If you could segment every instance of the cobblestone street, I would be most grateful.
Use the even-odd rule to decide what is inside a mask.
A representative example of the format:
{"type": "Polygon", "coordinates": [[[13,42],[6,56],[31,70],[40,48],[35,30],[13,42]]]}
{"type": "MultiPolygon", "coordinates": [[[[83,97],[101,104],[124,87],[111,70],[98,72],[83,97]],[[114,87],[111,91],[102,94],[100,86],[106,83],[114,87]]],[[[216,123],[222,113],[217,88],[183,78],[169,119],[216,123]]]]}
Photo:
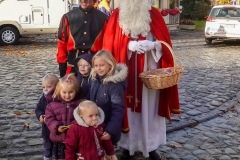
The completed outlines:
{"type": "MultiPolygon", "coordinates": [[[[236,42],[228,42],[216,41],[211,45],[205,45],[203,32],[197,31],[186,31],[182,30],[171,33],[174,53],[177,60],[177,64],[184,66],[184,72],[181,80],[179,84],[179,90],[181,109],[181,115],[173,115],[171,122],[167,122],[167,144],[158,148],[159,153],[165,154],[169,160],[236,160],[240,160],[240,64],[240,44],[236,42]]],[[[20,40],[19,44],[14,46],[0,46],[0,67],[1,71],[0,80],[0,124],[1,128],[0,133],[0,160],[42,160],[42,149],[41,126],[35,116],[34,109],[42,92],[41,85],[41,78],[47,73],[53,73],[58,75],[58,67],[55,56],[57,49],[57,43],[53,35],[47,38],[43,36],[31,37],[20,40]]],[[[139,154],[134,158],[137,160],[145,159],[139,154]]]]}

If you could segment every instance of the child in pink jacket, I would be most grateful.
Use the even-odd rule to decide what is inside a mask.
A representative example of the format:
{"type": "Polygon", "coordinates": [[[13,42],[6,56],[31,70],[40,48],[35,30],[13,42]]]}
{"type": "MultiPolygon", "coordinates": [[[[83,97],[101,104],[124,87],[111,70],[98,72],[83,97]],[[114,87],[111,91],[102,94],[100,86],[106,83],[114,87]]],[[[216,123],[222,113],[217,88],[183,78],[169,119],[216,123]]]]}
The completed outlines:
{"type": "Polygon", "coordinates": [[[55,91],[53,95],[53,102],[50,103],[46,109],[45,119],[48,129],[49,127],[50,133],[50,138],[54,143],[53,152],[55,155],[55,159],[59,160],[61,159],[65,159],[65,139],[66,133],[70,125],[73,121],[74,120],[73,113],[74,109],[77,108],[77,107],[80,102],[79,95],[78,97],[79,86],[76,77],[72,74],[68,74],[61,78],[58,83],[56,87],[55,91]]]}

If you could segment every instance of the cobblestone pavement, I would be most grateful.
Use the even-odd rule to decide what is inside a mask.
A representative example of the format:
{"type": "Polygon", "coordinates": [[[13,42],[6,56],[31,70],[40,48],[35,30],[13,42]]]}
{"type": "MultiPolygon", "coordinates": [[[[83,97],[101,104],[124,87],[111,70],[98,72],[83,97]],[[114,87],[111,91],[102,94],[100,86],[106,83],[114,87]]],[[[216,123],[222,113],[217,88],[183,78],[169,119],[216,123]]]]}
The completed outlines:
{"type": "MultiPolygon", "coordinates": [[[[237,42],[214,42],[213,45],[205,45],[203,33],[198,31],[178,31],[171,34],[173,45],[174,53],[177,59],[177,64],[184,65],[184,72],[181,80],[179,86],[180,101],[182,113],[179,115],[174,115],[172,121],[167,123],[167,145],[160,146],[158,151],[166,155],[168,159],[195,160],[195,159],[210,160],[215,160],[240,159],[240,140],[239,136],[240,130],[240,107],[239,103],[240,89],[240,56],[239,52],[240,46],[237,42]]],[[[28,159],[35,160],[42,159],[41,154],[42,150],[41,127],[33,112],[36,104],[41,93],[41,78],[47,73],[51,72],[58,75],[57,65],[55,58],[55,54],[57,50],[57,45],[55,41],[54,34],[48,37],[40,36],[23,39],[15,46],[0,46],[0,67],[1,71],[0,80],[0,124],[1,128],[0,133],[0,160],[23,160],[28,159]]],[[[137,160],[145,159],[139,154],[134,158],[137,160]]]]}

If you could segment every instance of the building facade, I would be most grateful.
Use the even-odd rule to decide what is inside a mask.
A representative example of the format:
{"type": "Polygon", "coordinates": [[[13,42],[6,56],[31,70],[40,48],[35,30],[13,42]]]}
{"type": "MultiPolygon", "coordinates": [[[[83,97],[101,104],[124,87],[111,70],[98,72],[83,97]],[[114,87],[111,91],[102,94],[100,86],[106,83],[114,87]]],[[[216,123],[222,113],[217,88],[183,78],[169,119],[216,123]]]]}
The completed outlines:
{"type": "MultiPolygon", "coordinates": [[[[228,4],[232,4],[232,0],[210,0],[211,2],[212,7],[213,6],[216,5],[228,4]]],[[[236,0],[236,5],[240,5],[240,0],[236,0]]]]}

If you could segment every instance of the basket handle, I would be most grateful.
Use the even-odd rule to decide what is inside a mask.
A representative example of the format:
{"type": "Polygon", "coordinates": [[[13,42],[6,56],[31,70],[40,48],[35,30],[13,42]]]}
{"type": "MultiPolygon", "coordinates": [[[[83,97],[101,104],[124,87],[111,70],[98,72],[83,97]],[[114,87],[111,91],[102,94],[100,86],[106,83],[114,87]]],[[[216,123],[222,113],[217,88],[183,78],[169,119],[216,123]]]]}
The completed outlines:
{"type": "MultiPolygon", "coordinates": [[[[172,47],[167,43],[164,41],[158,40],[158,42],[164,44],[169,50],[172,55],[173,59],[173,66],[174,68],[176,64],[175,55],[174,55],[172,47]]],[[[148,51],[147,56],[147,70],[150,71],[151,70],[150,65],[150,59],[151,51],[148,51]]]]}

